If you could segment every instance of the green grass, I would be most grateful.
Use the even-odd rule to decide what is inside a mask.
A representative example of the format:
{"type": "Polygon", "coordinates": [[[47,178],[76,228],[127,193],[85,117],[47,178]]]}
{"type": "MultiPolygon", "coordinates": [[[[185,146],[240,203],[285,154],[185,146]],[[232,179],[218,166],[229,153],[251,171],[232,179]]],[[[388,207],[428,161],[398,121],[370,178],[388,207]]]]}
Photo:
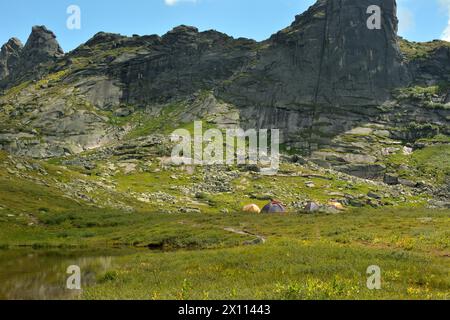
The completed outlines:
{"type": "Polygon", "coordinates": [[[86,290],[83,297],[87,299],[230,299],[416,299],[448,299],[448,277],[444,260],[408,253],[398,250],[370,249],[343,246],[338,244],[327,244],[315,243],[306,245],[296,241],[275,241],[256,248],[239,248],[208,251],[183,252],[160,254],[140,254],[122,259],[123,267],[114,271],[114,277],[103,277],[98,285],[86,290]],[[384,272],[383,286],[381,291],[369,291],[366,286],[366,267],[378,263],[384,272]]]}
{"type": "Polygon", "coordinates": [[[175,214],[167,215],[155,213],[126,214],[119,212],[97,210],[72,212],[61,216],[55,216],[44,212],[39,215],[39,225],[33,228],[9,221],[0,221],[0,228],[5,231],[0,236],[1,246],[32,245],[36,248],[56,246],[65,247],[106,248],[119,245],[144,246],[166,250],[142,252],[117,258],[113,269],[99,275],[97,284],[84,290],[83,298],[88,299],[408,299],[448,299],[449,286],[448,259],[450,252],[450,210],[402,209],[360,209],[338,214],[295,215],[201,214],[175,214]],[[369,265],[379,265],[382,270],[383,290],[370,292],[365,286],[366,270],[369,265]],[[235,234],[224,229],[231,228],[266,237],[267,243],[257,245],[244,245],[248,241],[254,240],[256,236],[235,234]]]}
{"type": "Polygon", "coordinates": [[[31,81],[21,82],[20,84],[9,89],[0,97],[5,100],[6,100],[14,98],[19,94],[26,88],[30,85],[31,81]]]}
{"type": "Polygon", "coordinates": [[[130,132],[127,137],[131,139],[140,137],[155,133],[164,134],[169,134],[175,130],[179,127],[179,123],[177,123],[179,114],[185,110],[186,106],[181,104],[175,103],[164,107],[160,115],[156,117],[149,117],[145,115],[139,113],[133,116],[135,122],[138,122],[138,126],[134,127],[136,128],[130,132]]]}
{"type": "Polygon", "coordinates": [[[211,229],[227,226],[263,235],[268,239],[267,243],[255,246],[240,246],[207,250],[171,251],[163,253],[143,253],[119,258],[119,267],[100,277],[97,285],[87,289],[84,293],[85,299],[334,299],[443,299],[448,298],[449,282],[447,254],[449,247],[449,211],[397,210],[387,211],[365,210],[338,215],[298,216],[294,215],[272,216],[234,215],[216,217],[198,216],[189,218],[190,223],[205,227],[209,224],[211,229]],[[371,291],[366,288],[366,267],[376,264],[382,268],[383,290],[371,291]],[[423,217],[433,217],[432,221],[424,223],[423,217]]]}
{"type": "MultiPolygon", "coordinates": [[[[402,165],[407,165],[413,170],[399,171],[402,176],[418,182],[421,180],[432,182],[434,185],[446,183],[446,182],[450,175],[450,144],[438,144],[436,145],[432,145],[416,151],[411,155],[404,155],[400,153],[390,156],[388,162],[395,167],[402,165]]],[[[437,138],[438,141],[444,139],[442,136],[437,138]]],[[[431,139],[430,141],[435,141],[431,139]]]]}
{"type": "Polygon", "coordinates": [[[418,142],[433,143],[439,144],[437,143],[446,144],[450,144],[450,136],[439,134],[434,137],[430,138],[419,139],[418,142]]]}
{"type": "Polygon", "coordinates": [[[412,162],[424,173],[434,177],[439,181],[445,177],[450,175],[450,145],[435,145],[417,151],[413,153],[412,158],[412,162]]]}
{"type": "Polygon", "coordinates": [[[428,42],[419,43],[417,42],[412,42],[402,39],[399,41],[401,51],[405,56],[408,60],[425,59],[430,56],[433,52],[439,48],[444,47],[449,47],[450,43],[443,41],[437,41],[439,40],[428,42]]]}
{"type": "Polygon", "coordinates": [[[447,94],[449,87],[449,83],[444,82],[437,85],[425,87],[423,86],[413,86],[405,88],[397,89],[394,93],[399,100],[411,100],[419,102],[421,107],[434,110],[438,109],[443,110],[448,110],[450,105],[433,101],[433,97],[438,95],[442,96],[447,94]]]}
{"type": "MultiPolygon", "coordinates": [[[[189,187],[204,180],[201,167],[190,175],[178,168],[162,169],[154,162],[147,172],[116,173],[108,178],[115,182],[114,192],[95,190],[88,194],[97,198],[110,197],[128,199],[135,209],[133,213],[111,208],[101,208],[87,202],[69,198],[55,186],[57,182],[69,183],[78,179],[88,182],[98,181],[99,177],[59,166],[54,162],[38,162],[48,173],[44,177],[33,171],[21,171],[19,175],[9,173],[6,168],[14,168],[6,154],[0,152],[0,248],[12,250],[23,247],[62,250],[76,248],[88,251],[124,247],[140,248],[139,252],[117,257],[113,268],[99,275],[95,285],[85,288],[82,298],[89,299],[287,299],[448,299],[449,286],[448,259],[450,252],[450,211],[424,209],[425,196],[407,196],[403,199],[390,197],[382,200],[393,203],[380,209],[350,208],[337,214],[303,214],[261,215],[238,213],[244,204],[254,203],[263,206],[268,200],[259,200],[267,191],[289,205],[299,197],[325,203],[339,195],[329,195],[332,190],[358,197],[371,191],[384,195],[384,187],[358,182],[345,181],[332,174],[322,177],[310,169],[285,163],[281,165],[279,176],[267,177],[242,172],[231,183],[236,191],[232,193],[203,193],[192,198],[174,187],[189,187]],[[139,203],[126,197],[136,193],[152,193],[162,191],[177,197],[178,204],[139,203]],[[383,273],[383,290],[367,291],[365,270],[371,265],[379,265],[383,273]],[[198,207],[202,213],[180,214],[177,207],[198,207]],[[267,239],[265,243],[254,244],[259,236],[267,239]],[[311,180],[316,187],[310,188],[304,184],[311,180]],[[219,213],[226,208],[230,214],[219,213]]],[[[434,145],[415,152],[409,156],[400,155],[390,160],[395,164],[409,163],[438,178],[449,169],[447,145],[434,145]]]]}

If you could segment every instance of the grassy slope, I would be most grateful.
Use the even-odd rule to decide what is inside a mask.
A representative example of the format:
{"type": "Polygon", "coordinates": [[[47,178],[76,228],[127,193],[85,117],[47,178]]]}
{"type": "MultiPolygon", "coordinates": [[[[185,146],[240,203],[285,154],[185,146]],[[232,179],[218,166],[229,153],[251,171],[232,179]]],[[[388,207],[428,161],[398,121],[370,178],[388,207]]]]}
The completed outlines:
{"type": "Polygon", "coordinates": [[[450,144],[435,144],[437,145],[428,146],[423,149],[417,150],[410,155],[405,155],[401,153],[398,153],[389,157],[387,163],[397,169],[401,165],[408,165],[411,170],[404,171],[398,170],[401,176],[418,182],[422,180],[428,181],[434,184],[444,184],[449,179],[450,173],[450,144]]]}
{"type": "MultiPolygon", "coordinates": [[[[188,225],[197,224],[198,228],[212,229],[227,226],[266,236],[267,243],[256,246],[242,246],[231,248],[153,253],[142,253],[118,259],[122,266],[101,276],[97,285],[85,291],[84,298],[91,299],[117,298],[148,299],[215,299],[219,298],[244,299],[336,299],[409,298],[448,298],[449,284],[448,262],[449,234],[449,211],[425,212],[421,210],[387,211],[365,210],[338,215],[302,216],[252,216],[246,215],[190,217],[188,225]],[[381,267],[383,274],[383,290],[376,292],[367,290],[365,283],[367,267],[374,264],[381,267]],[[423,217],[434,217],[431,221],[423,217]]],[[[170,220],[185,220],[181,217],[172,216],[170,220]]],[[[180,231],[189,227],[180,224],[180,231]]]]}
{"type": "Polygon", "coordinates": [[[436,50],[441,47],[448,47],[449,43],[445,41],[441,41],[435,40],[436,41],[417,43],[419,42],[411,42],[404,39],[400,39],[399,43],[401,51],[405,55],[407,59],[411,60],[420,59],[424,59],[428,57],[432,53],[436,50]]]}
{"type": "MultiPolygon", "coordinates": [[[[297,215],[269,216],[238,214],[163,214],[141,211],[134,213],[125,213],[117,210],[97,209],[63,197],[61,193],[51,187],[45,187],[2,173],[0,177],[0,203],[3,208],[0,212],[0,247],[23,245],[38,247],[70,246],[98,248],[125,245],[161,247],[170,250],[164,253],[151,251],[117,259],[120,267],[101,276],[97,285],[84,291],[84,299],[105,298],[175,298],[179,299],[200,298],[278,298],[282,299],[337,298],[449,298],[444,294],[449,291],[448,261],[450,232],[450,211],[431,211],[419,208],[356,209],[335,215],[297,215]],[[374,263],[383,269],[383,290],[378,293],[365,290],[366,268],[374,263]],[[229,227],[266,237],[267,243],[254,246],[244,246],[245,242],[255,240],[253,235],[240,235],[224,230],[229,227]]],[[[138,177],[126,176],[119,179],[119,188],[141,188],[149,183],[145,176],[138,177]]],[[[303,187],[296,177],[280,177],[283,186],[291,188],[298,184],[299,191],[314,192],[303,187]]],[[[234,203],[233,195],[214,196],[220,207],[234,203]]],[[[317,192],[319,198],[326,195],[317,192]]]]}
{"type": "Polygon", "coordinates": [[[125,298],[150,299],[262,298],[276,299],[343,298],[448,298],[449,284],[450,211],[427,211],[423,209],[361,209],[334,215],[215,215],[211,214],[183,215],[140,214],[131,216],[107,211],[78,212],[65,215],[58,221],[47,221],[45,214],[39,218],[48,224],[29,229],[20,228],[16,223],[0,222],[0,228],[8,231],[0,235],[0,243],[18,244],[81,245],[96,247],[124,244],[163,246],[167,252],[151,251],[118,258],[118,268],[101,275],[97,285],[85,290],[84,299],[125,298]],[[376,264],[383,269],[383,290],[374,293],[365,288],[367,266],[376,264]],[[247,246],[243,244],[256,237],[239,235],[223,230],[229,227],[268,238],[266,244],[247,246]]]}

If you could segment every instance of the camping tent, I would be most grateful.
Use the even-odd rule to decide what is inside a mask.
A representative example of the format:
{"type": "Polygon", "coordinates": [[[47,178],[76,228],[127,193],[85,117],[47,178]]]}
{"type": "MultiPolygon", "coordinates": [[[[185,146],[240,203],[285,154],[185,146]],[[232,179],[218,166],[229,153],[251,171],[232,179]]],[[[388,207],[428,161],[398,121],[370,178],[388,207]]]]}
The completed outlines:
{"type": "Polygon", "coordinates": [[[305,207],[304,211],[307,212],[315,212],[319,210],[320,210],[320,206],[317,203],[313,202],[308,202],[306,206],[305,207]]]}
{"type": "Polygon", "coordinates": [[[249,204],[251,205],[247,205],[243,208],[243,212],[250,213],[260,213],[261,211],[261,209],[255,204],[249,204]]]}
{"type": "Polygon", "coordinates": [[[345,210],[344,206],[340,203],[335,201],[332,201],[328,203],[328,205],[335,209],[340,210],[345,210]]]}
{"type": "Polygon", "coordinates": [[[262,210],[262,213],[282,213],[286,212],[286,210],[282,204],[280,202],[276,201],[271,201],[270,203],[265,206],[262,210]]]}

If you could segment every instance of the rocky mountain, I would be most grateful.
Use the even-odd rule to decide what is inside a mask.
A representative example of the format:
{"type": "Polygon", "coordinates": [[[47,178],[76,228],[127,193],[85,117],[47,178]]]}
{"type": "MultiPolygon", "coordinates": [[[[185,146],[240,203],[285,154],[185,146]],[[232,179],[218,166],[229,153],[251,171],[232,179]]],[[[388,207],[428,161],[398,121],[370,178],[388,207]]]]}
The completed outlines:
{"type": "Polygon", "coordinates": [[[6,80],[3,84],[7,86],[10,83],[16,83],[22,80],[22,77],[27,76],[24,78],[37,77],[46,71],[41,71],[38,67],[54,62],[57,58],[61,57],[65,54],[56,40],[56,36],[44,26],[34,26],[25,46],[16,38],[12,38],[2,47],[0,55],[0,65],[2,68],[0,75],[0,80],[6,80]]]}
{"type": "Polygon", "coordinates": [[[448,161],[439,164],[439,186],[431,187],[434,172],[414,157],[415,151],[435,160],[448,150],[450,131],[450,45],[446,42],[413,43],[397,37],[396,1],[392,0],[319,0],[288,27],[261,42],[241,38],[236,39],[214,30],[200,32],[195,27],[179,26],[162,36],[126,36],[101,32],[71,52],[64,54],[52,32],[43,27],[34,27],[25,47],[15,37],[2,47],[0,57],[0,149],[17,156],[39,159],[72,159],[71,165],[102,161],[111,155],[122,160],[143,160],[147,151],[153,157],[164,155],[167,148],[166,137],[174,128],[187,127],[197,119],[220,128],[238,126],[246,128],[278,128],[282,131],[283,149],[299,163],[308,163],[361,178],[382,181],[388,184],[418,187],[448,197],[448,161]],[[367,8],[371,5],[379,5],[382,11],[382,26],[380,30],[367,28],[367,8]]]}
{"type": "Polygon", "coordinates": [[[23,49],[23,45],[18,38],[11,38],[7,43],[2,46],[0,53],[0,80],[8,77],[10,73],[17,68],[19,62],[21,50],[23,49]]]}

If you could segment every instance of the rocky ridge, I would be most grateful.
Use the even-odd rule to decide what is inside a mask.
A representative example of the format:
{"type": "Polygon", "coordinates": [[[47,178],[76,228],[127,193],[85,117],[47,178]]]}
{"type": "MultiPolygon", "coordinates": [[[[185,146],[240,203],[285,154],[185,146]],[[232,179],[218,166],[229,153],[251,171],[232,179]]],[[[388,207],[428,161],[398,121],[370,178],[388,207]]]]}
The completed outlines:
{"type": "MultiPolygon", "coordinates": [[[[321,0],[296,18],[292,25],[261,42],[241,38],[235,39],[214,30],[201,32],[195,27],[179,26],[162,36],[126,36],[101,32],[72,52],[64,54],[52,32],[41,26],[34,27],[25,47],[14,37],[1,48],[0,63],[0,149],[17,156],[38,159],[62,159],[67,164],[91,170],[113,156],[129,172],[156,158],[166,156],[171,147],[166,138],[175,128],[188,127],[196,120],[202,120],[212,127],[281,128],[284,151],[305,163],[359,178],[411,189],[418,193],[432,194],[445,201],[448,196],[448,161],[438,166],[448,149],[450,132],[450,78],[450,46],[446,42],[414,43],[397,37],[396,1],[360,0],[327,1],[321,0]],[[374,3],[381,6],[383,14],[382,30],[368,30],[366,8],[374,3]],[[424,161],[433,164],[431,169],[424,161]]],[[[233,190],[226,175],[216,179],[205,174],[202,180],[211,181],[212,185],[200,183],[193,194],[214,191],[213,181],[226,185],[225,193],[233,190]]]]}

